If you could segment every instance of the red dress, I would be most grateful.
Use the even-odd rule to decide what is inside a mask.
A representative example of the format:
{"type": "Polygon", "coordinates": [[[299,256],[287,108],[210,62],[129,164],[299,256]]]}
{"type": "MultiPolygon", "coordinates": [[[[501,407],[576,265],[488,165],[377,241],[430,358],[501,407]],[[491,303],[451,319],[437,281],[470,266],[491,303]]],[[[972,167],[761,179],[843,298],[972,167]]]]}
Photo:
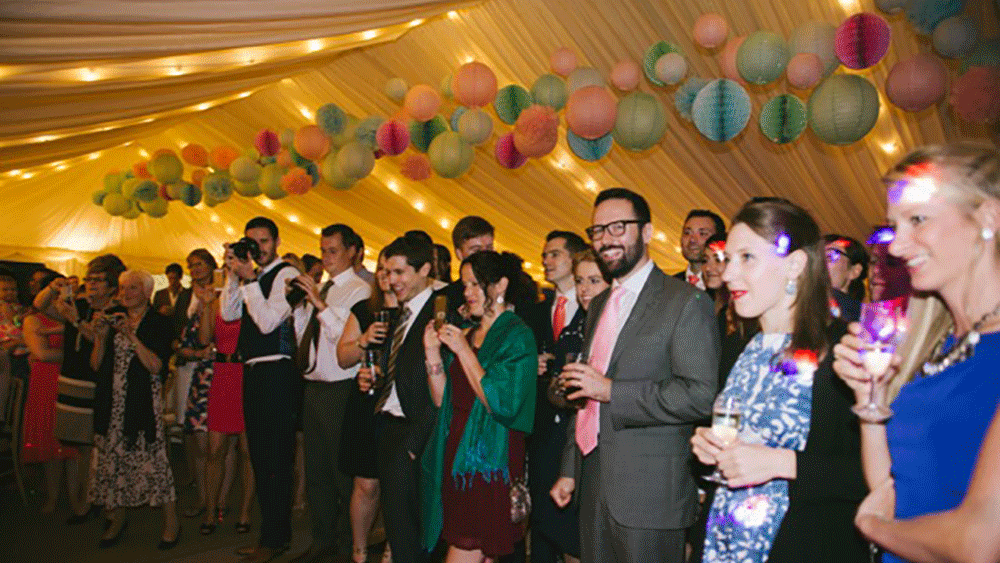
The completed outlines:
{"type": "MultiPolygon", "coordinates": [[[[241,362],[214,362],[208,402],[208,430],[227,434],[238,434],[244,432],[243,404],[242,393],[243,367],[241,362]]],[[[225,356],[231,356],[235,352],[241,324],[241,320],[225,321],[218,314],[215,321],[215,343],[218,353],[225,356]]]]}
{"type": "MultiPolygon", "coordinates": [[[[34,463],[74,457],[78,454],[76,448],[64,447],[54,436],[54,428],[60,363],[31,360],[26,404],[23,425],[21,462],[26,463],[34,463]]],[[[51,334],[47,337],[49,348],[62,349],[63,339],[62,334],[51,334]]],[[[38,314],[43,328],[48,329],[60,327],[58,322],[44,315],[38,314]]]]}
{"type": "MultiPolygon", "coordinates": [[[[478,400],[467,379],[460,362],[456,360],[451,365],[449,372],[452,395],[452,416],[445,448],[443,484],[442,488],[443,522],[442,536],[448,544],[466,550],[481,550],[486,556],[494,558],[513,553],[515,544],[524,537],[524,525],[511,523],[510,484],[500,479],[493,479],[489,483],[480,475],[476,474],[469,486],[459,486],[451,472],[455,455],[474,402],[478,400]]],[[[508,429],[508,465],[511,476],[516,478],[524,475],[525,443],[524,433],[508,429]]]]}

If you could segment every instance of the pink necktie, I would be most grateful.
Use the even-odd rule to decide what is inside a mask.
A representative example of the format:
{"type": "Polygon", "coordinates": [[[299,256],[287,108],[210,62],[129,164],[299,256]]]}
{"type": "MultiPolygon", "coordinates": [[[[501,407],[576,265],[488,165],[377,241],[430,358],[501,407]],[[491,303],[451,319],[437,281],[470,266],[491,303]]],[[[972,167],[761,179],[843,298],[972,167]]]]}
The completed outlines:
{"type": "MultiPolygon", "coordinates": [[[[621,300],[625,292],[624,287],[620,286],[613,290],[599,320],[592,343],[589,364],[601,373],[606,373],[617,337],[617,322],[620,310],[621,300]]],[[[598,443],[599,425],[599,401],[588,399],[586,406],[578,413],[575,432],[576,441],[583,455],[587,455],[596,448],[598,443]]]]}

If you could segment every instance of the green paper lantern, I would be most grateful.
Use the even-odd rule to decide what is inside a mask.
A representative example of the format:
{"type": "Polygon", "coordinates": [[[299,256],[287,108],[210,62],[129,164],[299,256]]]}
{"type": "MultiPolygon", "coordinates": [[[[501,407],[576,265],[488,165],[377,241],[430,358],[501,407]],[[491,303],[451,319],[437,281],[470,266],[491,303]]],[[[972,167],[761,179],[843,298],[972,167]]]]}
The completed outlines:
{"type": "Polygon", "coordinates": [[[231,197],[233,190],[233,183],[229,176],[219,173],[214,173],[205,177],[202,183],[202,187],[206,200],[210,199],[218,204],[226,201],[231,197]]]}
{"type": "Polygon", "coordinates": [[[348,189],[356,183],[357,179],[348,176],[343,173],[337,163],[337,154],[329,154],[321,164],[321,173],[326,183],[335,189],[344,190],[348,189]]]}
{"type": "MultiPolygon", "coordinates": [[[[264,166],[258,179],[258,184],[265,193],[281,190],[281,178],[283,175],[282,167],[275,163],[264,166]]],[[[328,156],[335,153],[329,153],[328,156]]]]}
{"type": "Polygon", "coordinates": [[[644,92],[634,92],[619,100],[616,119],[612,134],[615,142],[620,146],[626,149],[637,152],[645,150],[657,144],[665,133],[666,127],[666,116],[665,109],[657,98],[644,92]]]}
{"type": "Polygon", "coordinates": [[[566,85],[563,79],[554,74],[544,74],[537,79],[533,85],[531,90],[531,94],[536,104],[547,106],[552,108],[557,111],[561,110],[565,105],[568,98],[568,93],[566,85]]]}
{"type": "Polygon", "coordinates": [[[823,77],[829,76],[841,64],[835,50],[836,26],[828,22],[812,21],[804,24],[794,29],[789,38],[789,57],[802,53],[809,53],[816,54],[823,65],[823,77]]]}
{"type": "Polygon", "coordinates": [[[487,141],[491,136],[493,129],[493,122],[489,115],[485,112],[479,109],[471,109],[464,112],[459,118],[457,131],[464,141],[472,145],[479,145],[487,141]]]}
{"type": "Polygon", "coordinates": [[[157,184],[150,180],[146,180],[139,178],[132,178],[123,182],[121,194],[127,199],[131,199],[143,201],[150,201],[154,199],[158,196],[159,188],[157,184]]]}
{"type": "Polygon", "coordinates": [[[340,174],[349,178],[360,179],[366,177],[373,170],[375,161],[374,156],[370,148],[360,143],[356,142],[347,144],[338,151],[335,158],[335,165],[340,174]]]}
{"type": "Polygon", "coordinates": [[[123,219],[133,220],[138,218],[141,214],[141,210],[138,205],[134,200],[129,202],[130,207],[126,212],[121,215],[123,219]]]}
{"type": "Polygon", "coordinates": [[[169,207],[169,202],[165,199],[159,197],[147,202],[139,202],[139,208],[149,216],[155,218],[161,218],[167,214],[169,207]]]}
{"type": "Polygon", "coordinates": [[[262,168],[255,160],[245,156],[241,156],[234,160],[229,167],[229,171],[232,178],[236,181],[249,184],[257,182],[260,176],[262,168]]]}
{"type": "Polygon", "coordinates": [[[104,186],[104,190],[108,193],[114,192],[121,193],[121,189],[122,183],[127,179],[124,172],[110,172],[104,176],[103,182],[104,186]]]}
{"type": "Polygon", "coordinates": [[[526,108],[533,104],[533,99],[531,94],[524,88],[518,85],[512,84],[499,90],[494,98],[493,105],[497,115],[500,120],[509,125],[514,124],[521,112],[526,108]]]}
{"type": "Polygon", "coordinates": [[[648,81],[657,86],[663,86],[667,85],[656,76],[656,62],[663,56],[669,53],[675,53],[683,55],[683,52],[674,44],[665,41],[661,41],[654,44],[647,49],[643,59],[643,69],[648,81]]]}
{"type": "Polygon", "coordinates": [[[880,105],[878,91],[872,83],[859,75],[837,74],[829,77],[814,90],[808,102],[808,116],[810,128],[824,142],[835,145],[845,145],[853,143],[864,137],[875,125],[879,113],[880,105]]]}
{"type": "Polygon", "coordinates": [[[102,206],[105,198],[109,192],[103,190],[97,190],[92,193],[92,200],[94,204],[98,206],[102,206]]]}
{"type": "Polygon", "coordinates": [[[111,192],[104,197],[102,204],[106,212],[113,216],[120,216],[129,210],[131,204],[121,193],[111,192]]]}
{"type": "Polygon", "coordinates": [[[471,165],[474,155],[474,151],[470,145],[463,140],[459,134],[452,132],[445,132],[435,137],[427,151],[428,158],[436,173],[440,176],[446,178],[455,178],[465,173],[471,165]]]}
{"type": "Polygon", "coordinates": [[[772,82],[780,78],[783,74],[790,59],[790,55],[788,45],[782,37],[775,33],[768,31],[758,31],[749,35],[737,51],[736,64],[742,78],[750,83],[760,85],[772,82]]]}
{"type": "Polygon", "coordinates": [[[248,182],[234,181],[233,183],[234,191],[238,194],[245,197],[255,197],[261,195],[262,191],[260,187],[256,181],[252,182],[248,182]]]}
{"type": "Polygon", "coordinates": [[[341,131],[331,137],[331,143],[333,147],[340,147],[350,142],[355,141],[356,130],[360,122],[358,118],[352,115],[347,114],[344,119],[344,124],[341,131]]]}
{"type": "Polygon", "coordinates": [[[784,144],[796,140],[806,128],[808,122],[805,104],[797,97],[789,94],[783,94],[773,98],[766,103],[762,109],[759,118],[759,126],[765,137],[777,144],[784,144]]]}
{"type": "Polygon", "coordinates": [[[183,173],[183,165],[180,159],[174,153],[161,153],[153,158],[150,162],[148,168],[158,182],[167,184],[179,181],[183,173]]]}
{"type": "Polygon", "coordinates": [[[202,191],[199,187],[185,182],[179,189],[179,197],[175,198],[190,207],[193,207],[202,201],[202,191]]]}
{"type": "Polygon", "coordinates": [[[430,145],[434,138],[448,130],[448,125],[441,116],[437,116],[425,122],[412,121],[409,126],[411,145],[419,152],[426,153],[430,145]]]}
{"type": "Polygon", "coordinates": [[[441,81],[439,88],[440,93],[443,97],[448,99],[452,99],[454,95],[451,84],[452,83],[453,75],[448,73],[441,81]]]}

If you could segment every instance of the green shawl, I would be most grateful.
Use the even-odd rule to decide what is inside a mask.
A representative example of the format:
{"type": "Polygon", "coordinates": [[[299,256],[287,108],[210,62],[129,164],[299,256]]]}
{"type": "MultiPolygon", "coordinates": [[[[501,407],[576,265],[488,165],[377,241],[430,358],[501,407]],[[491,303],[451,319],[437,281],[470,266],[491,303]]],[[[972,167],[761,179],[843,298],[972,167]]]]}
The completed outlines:
{"type": "MultiPolygon", "coordinates": [[[[462,486],[468,486],[476,474],[481,475],[488,482],[497,477],[510,482],[508,458],[508,429],[530,433],[533,427],[536,396],[537,354],[533,333],[513,312],[501,313],[490,328],[476,356],[485,372],[481,382],[491,414],[478,399],[474,402],[451,468],[451,475],[462,486]]],[[[451,380],[446,383],[434,430],[421,458],[422,477],[420,486],[423,529],[423,547],[429,551],[436,545],[443,526],[443,511],[441,497],[445,448],[451,420],[451,380]]],[[[449,369],[453,356],[445,358],[445,373],[449,369]]]]}

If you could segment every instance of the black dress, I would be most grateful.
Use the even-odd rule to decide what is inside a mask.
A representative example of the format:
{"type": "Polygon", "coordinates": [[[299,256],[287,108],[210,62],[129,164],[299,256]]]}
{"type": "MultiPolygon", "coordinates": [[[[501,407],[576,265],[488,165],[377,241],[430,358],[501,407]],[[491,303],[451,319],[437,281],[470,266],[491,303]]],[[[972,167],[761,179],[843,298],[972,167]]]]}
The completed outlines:
{"type": "MultiPolygon", "coordinates": [[[[377,478],[376,449],[382,418],[375,416],[374,411],[378,395],[374,393],[363,393],[355,385],[348,398],[343,418],[338,466],[340,471],[352,477],[377,478]]],[[[368,298],[357,303],[351,308],[351,312],[358,320],[361,333],[365,332],[374,321],[374,313],[369,309],[368,298]]],[[[388,360],[388,350],[391,337],[387,337],[381,346],[383,351],[381,358],[383,374],[388,360]]],[[[390,326],[387,334],[391,335],[399,315],[399,308],[390,308],[390,326]]]]}

